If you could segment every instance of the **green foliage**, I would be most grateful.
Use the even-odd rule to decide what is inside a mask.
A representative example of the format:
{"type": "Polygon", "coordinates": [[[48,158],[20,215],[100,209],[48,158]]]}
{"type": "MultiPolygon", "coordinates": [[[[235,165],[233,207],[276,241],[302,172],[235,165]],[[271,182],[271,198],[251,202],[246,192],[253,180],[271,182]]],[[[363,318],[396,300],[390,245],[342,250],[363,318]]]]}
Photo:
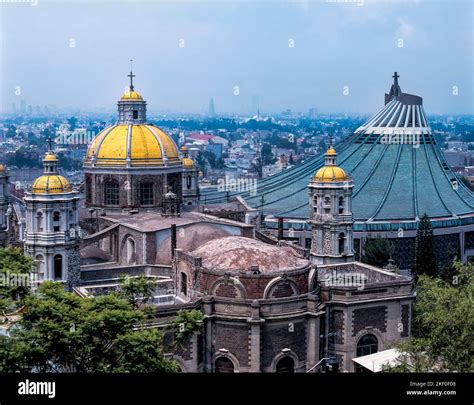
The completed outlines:
{"type": "MultiPolygon", "coordinates": [[[[129,372],[131,369],[134,372],[146,372],[156,370],[157,359],[163,359],[163,335],[158,329],[145,329],[137,331],[131,332],[120,337],[116,341],[116,348],[120,355],[118,365],[115,371],[120,372],[129,372]]],[[[179,367],[175,362],[171,361],[161,361],[159,371],[164,372],[179,372],[179,367]]]]}
{"type": "Polygon", "coordinates": [[[262,162],[263,165],[269,165],[274,163],[275,158],[272,152],[271,144],[267,143],[263,143],[261,150],[261,154],[262,162]]]}
{"type": "Polygon", "coordinates": [[[85,299],[64,291],[63,285],[53,282],[44,282],[38,289],[38,295],[26,297],[26,310],[11,338],[0,338],[0,372],[23,372],[27,371],[48,372],[144,372],[173,371],[176,366],[171,362],[163,358],[162,337],[158,331],[132,330],[135,326],[140,325],[144,318],[143,314],[118,294],[113,294],[85,299]]]}
{"type": "Polygon", "coordinates": [[[130,304],[136,308],[138,308],[141,303],[145,304],[150,301],[152,301],[154,297],[155,283],[153,280],[145,276],[142,275],[138,277],[122,276],[120,283],[121,293],[125,299],[127,299],[130,304]]]}
{"type": "Polygon", "coordinates": [[[22,147],[16,150],[14,154],[9,154],[6,162],[7,166],[28,167],[41,167],[42,163],[36,158],[31,157],[26,148],[22,147]]]}
{"type": "Polygon", "coordinates": [[[292,142],[286,137],[279,136],[278,134],[274,133],[268,139],[269,143],[274,146],[278,148],[288,149],[292,149],[296,151],[297,147],[297,146],[296,142],[292,142]]]}
{"type": "Polygon", "coordinates": [[[195,333],[201,333],[203,326],[203,315],[201,311],[195,310],[179,310],[172,324],[172,327],[174,331],[174,342],[179,345],[185,341],[191,336],[195,333]]]}
{"type": "Polygon", "coordinates": [[[415,253],[414,264],[412,270],[415,275],[418,276],[422,274],[426,274],[432,276],[438,275],[438,266],[434,251],[433,231],[431,223],[427,214],[423,214],[419,223],[416,236],[415,247],[415,253]]]}
{"type": "Polygon", "coordinates": [[[393,246],[388,239],[374,238],[376,239],[367,239],[364,245],[364,252],[362,258],[362,262],[369,264],[374,266],[381,267],[385,266],[390,258],[393,254],[394,250],[393,246]]]}
{"type": "Polygon", "coordinates": [[[422,274],[418,279],[417,288],[417,298],[414,309],[414,316],[413,337],[407,341],[396,345],[398,349],[404,353],[401,365],[389,370],[401,372],[427,372],[431,371],[450,372],[474,372],[474,366],[474,315],[474,305],[473,301],[474,293],[474,268],[473,264],[463,265],[459,262],[454,265],[456,273],[449,282],[422,274]]]}
{"type": "Polygon", "coordinates": [[[12,248],[0,248],[0,312],[7,312],[13,310],[21,304],[30,291],[30,274],[33,270],[35,266],[33,260],[29,257],[24,256],[23,251],[18,248],[12,248]]]}

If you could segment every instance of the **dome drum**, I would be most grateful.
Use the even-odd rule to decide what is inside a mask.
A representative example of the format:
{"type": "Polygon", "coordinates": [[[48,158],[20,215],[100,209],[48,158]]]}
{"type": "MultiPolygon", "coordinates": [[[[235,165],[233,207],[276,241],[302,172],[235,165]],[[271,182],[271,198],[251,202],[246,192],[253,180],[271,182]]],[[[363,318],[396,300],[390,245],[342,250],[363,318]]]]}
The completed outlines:
{"type": "Polygon", "coordinates": [[[138,209],[143,210],[154,209],[163,207],[163,196],[170,190],[175,193],[181,202],[182,196],[182,184],[181,173],[158,173],[160,174],[142,172],[138,174],[132,173],[114,173],[109,171],[104,173],[88,172],[85,173],[85,193],[86,197],[85,204],[90,207],[98,207],[113,210],[125,210],[138,209]]]}

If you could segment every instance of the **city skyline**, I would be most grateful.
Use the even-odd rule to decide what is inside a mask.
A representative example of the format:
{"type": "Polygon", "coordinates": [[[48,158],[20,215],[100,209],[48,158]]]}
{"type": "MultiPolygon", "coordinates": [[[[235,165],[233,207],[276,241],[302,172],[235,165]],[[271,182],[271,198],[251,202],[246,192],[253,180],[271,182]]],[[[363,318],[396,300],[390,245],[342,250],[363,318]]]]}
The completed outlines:
{"type": "Polygon", "coordinates": [[[380,88],[388,91],[393,71],[399,71],[402,91],[424,95],[427,114],[448,113],[468,114],[473,112],[472,77],[472,3],[461,0],[453,4],[431,1],[405,1],[394,3],[366,0],[362,2],[281,2],[270,4],[264,1],[240,4],[233,2],[139,2],[140,7],[127,1],[101,2],[78,1],[67,4],[51,1],[23,3],[4,3],[0,6],[2,45],[1,81],[2,112],[8,111],[14,102],[18,107],[23,99],[33,106],[54,105],[90,111],[113,112],[118,99],[128,83],[129,59],[133,59],[136,87],[147,101],[150,111],[181,113],[206,113],[210,98],[214,100],[216,114],[254,112],[255,99],[262,113],[277,113],[287,109],[303,112],[315,107],[321,113],[368,113],[378,106],[383,98],[380,88]]]}

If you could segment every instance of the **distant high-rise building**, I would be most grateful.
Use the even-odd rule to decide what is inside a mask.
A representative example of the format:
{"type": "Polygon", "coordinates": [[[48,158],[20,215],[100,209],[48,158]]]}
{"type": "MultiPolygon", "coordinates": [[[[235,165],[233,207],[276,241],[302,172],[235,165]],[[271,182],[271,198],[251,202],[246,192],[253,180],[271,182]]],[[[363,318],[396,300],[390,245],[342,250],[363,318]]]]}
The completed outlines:
{"type": "Polygon", "coordinates": [[[26,114],[27,110],[26,101],[24,100],[22,100],[20,104],[20,113],[22,114],[26,114]]]}
{"type": "Polygon", "coordinates": [[[208,115],[213,116],[215,115],[215,107],[213,98],[211,96],[210,102],[209,100],[208,115]]]}
{"type": "Polygon", "coordinates": [[[33,107],[30,105],[28,105],[27,108],[27,113],[28,115],[32,115],[33,111],[33,107]]]}
{"type": "Polygon", "coordinates": [[[11,105],[11,110],[12,114],[16,114],[16,105],[17,104],[13,103],[11,105]]]}
{"type": "Polygon", "coordinates": [[[254,95],[252,96],[251,107],[251,112],[252,114],[259,113],[260,106],[259,103],[259,97],[258,95],[254,95]]]}
{"type": "Polygon", "coordinates": [[[41,116],[41,109],[39,105],[35,106],[35,115],[39,116],[40,114],[41,116]]]}
{"type": "Polygon", "coordinates": [[[309,108],[308,113],[308,117],[314,118],[315,116],[316,118],[317,113],[317,109],[315,108],[309,108]]]}

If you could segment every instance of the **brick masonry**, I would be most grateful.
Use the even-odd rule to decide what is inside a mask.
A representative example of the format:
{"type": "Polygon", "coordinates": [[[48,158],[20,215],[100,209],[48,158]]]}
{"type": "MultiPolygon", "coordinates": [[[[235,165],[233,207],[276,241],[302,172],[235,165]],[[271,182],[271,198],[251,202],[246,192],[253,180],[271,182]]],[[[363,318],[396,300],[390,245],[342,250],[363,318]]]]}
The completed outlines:
{"type": "Polygon", "coordinates": [[[217,322],[213,325],[214,329],[215,347],[216,351],[220,349],[226,349],[237,358],[241,367],[249,367],[249,355],[248,344],[249,328],[245,325],[241,325],[225,322],[217,322]]]}
{"type": "Polygon", "coordinates": [[[402,305],[402,310],[401,321],[403,328],[402,332],[401,333],[401,337],[407,337],[410,335],[409,324],[410,309],[410,305],[402,305]]]}
{"type": "Polygon", "coordinates": [[[370,307],[364,308],[354,309],[353,313],[352,328],[352,336],[356,336],[359,332],[369,326],[375,328],[384,333],[386,332],[387,314],[387,306],[376,306],[374,307],[370,307]]]}
{"type": "Polygon", "coordinates": [[[281,350],[287,348],[293,351],[298,357],[299,361],[304,363],[306,360],[306,344],[307,323],[303,320],[288,321],[283,323],[271,322],[265,323],[263,327],[262,340],[262,367],[269,368],[274,358],[281,353],[281,350]]]}

